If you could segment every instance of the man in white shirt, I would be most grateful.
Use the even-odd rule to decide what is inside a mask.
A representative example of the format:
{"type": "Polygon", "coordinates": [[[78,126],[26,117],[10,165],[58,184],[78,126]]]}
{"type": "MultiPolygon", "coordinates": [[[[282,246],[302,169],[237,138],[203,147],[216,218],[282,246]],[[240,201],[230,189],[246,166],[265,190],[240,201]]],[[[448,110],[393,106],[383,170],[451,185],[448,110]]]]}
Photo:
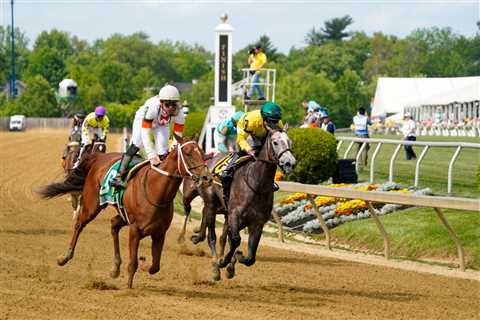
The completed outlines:
{"type": "Polygon", "coordinates": [[[132,130],[132,139],[131,144],[123,156],[117,176],[112,180],[111,185],[115,187],[124,187],[124,180],[129,163],[135,154],[143,147],[152,165],[158,165],[168,152],[168,147],[170,131],[170,125],[173,124],[173,130],[177,136],[182,136],[185,119],[183,112],[178,104],[180,97],[178,89],[172,85],[167,85],[162,88],[157,96],[152,97],[145,101],[144,105],[140,107],[136,113],[132,130]],[[152,147],[151,135],[152,129],[155,143],[152,147]]]}
{"type": "MultiPolygon", "coordinates": [[[[366,113],[366,108],[360,107],[357,114],[353,119],[354,131],[356,136],[360,138],[369,139],[369,131],[368,126],[372,124],[371,120],[368,117],[366,113]]],[[[368,161],[368,152],[370,147],[368,143],[367,143],[363,152],[360,158],[360,163],[366,166],[368,161]]],[[[363,143],[359,142],[357,144],[357,155],[360,150],[363,143]]]]}
{"type": "MultiPolygon", "coordinates": [[[[404,116],[404,120],[402,130],[402,132],[404,140],[412,141],[416,141],[416,124],[414,120],[412,119],[411,114],[407,112],[404,116]]],[[[409,160],[416,159],[416,155],[411,145],[405,145],[406,159],[407,160],[409,160]]]]}

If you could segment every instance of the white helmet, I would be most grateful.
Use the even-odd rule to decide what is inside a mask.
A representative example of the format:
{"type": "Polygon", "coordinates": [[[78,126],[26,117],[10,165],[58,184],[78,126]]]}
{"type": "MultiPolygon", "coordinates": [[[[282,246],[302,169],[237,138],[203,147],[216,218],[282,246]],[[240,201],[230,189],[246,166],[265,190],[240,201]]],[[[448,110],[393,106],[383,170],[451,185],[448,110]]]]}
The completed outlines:
{"type": "Polygon", "coordinates": [[[160,100],[179,101],[180,97],[180,96],[179,92],[177,88],[171,85],[165,85],[165,86],[161,88],[158,95],[160,100]]]}

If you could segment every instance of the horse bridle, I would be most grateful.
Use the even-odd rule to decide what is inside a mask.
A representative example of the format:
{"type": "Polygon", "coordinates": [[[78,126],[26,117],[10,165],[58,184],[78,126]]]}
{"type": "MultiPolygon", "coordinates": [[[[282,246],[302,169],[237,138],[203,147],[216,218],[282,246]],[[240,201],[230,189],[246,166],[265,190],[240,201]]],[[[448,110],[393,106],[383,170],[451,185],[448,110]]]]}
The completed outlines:
{"type": "Polygon", "coordinates": [[[185,162],[185,157],[182,151],[183,147],[187,145],[195,143],[195,141],[189,141],[182,144],[177,144],[177,148],[178,158],[177,162],[178,166],[178,172],[181,174],[171,173],[151,165],[150,168],[159,173],[166,176],[170,176],[175,178],[182,179],[188,176],[192,177],[195,182],[199,181],[200,177],[201,176],[191,171],[201,167],[206,167],[205,163],[203,163],[189,167],[186,161],[185,162]],[[181,163],[183,167],[186,174],[182,174],[181,163]]]}
{"type": "MultiPolygon", "coordinates": [[[[196,182],[200,180],[200,176],[192,172],[191,170],[202,167],[206,167],[207,166],[203,163],[190,167],[186,163],[182,150],[183,147],[189,144],[195,143],[195,141],[189,141],[183,144],[177,144],[178,159],[177,161],[179,174],[171,173],[151,165],[150,168],[156,172],[166,176],[171,177],[178,179],[182,179],[188,175],[196,182]],[[186,173],[185,175],[182,175],[181,171],[180,163],[182,163],[186,173]]],[[[166,203],[158,204],[154,203],[148,199],[148,194],[146,191],[146,183],[148,171],[147,171],[143,180],[143,190],[146,199],[149,204],[155,207],[159,208],[163,208],[170,203],[166,203]]]]}
{"type": "MultiPolygon", "coordinates": [[[[255,160],[274,164],[278,164],[279,161],[283,154],[289,151],[291,152],[291,150],[287,145],[287,148],[286,148],[279,153],[280,154],[276,155],[273,152],[274,160],[266,159],[259,159],[255,157],[255,160]]],[[[272,147],[271,144],[271,133],[270,133],[267,145],[268,151],[267,149],[267,153],[270,157],[271,152],[270,151],[272,147]]]]}

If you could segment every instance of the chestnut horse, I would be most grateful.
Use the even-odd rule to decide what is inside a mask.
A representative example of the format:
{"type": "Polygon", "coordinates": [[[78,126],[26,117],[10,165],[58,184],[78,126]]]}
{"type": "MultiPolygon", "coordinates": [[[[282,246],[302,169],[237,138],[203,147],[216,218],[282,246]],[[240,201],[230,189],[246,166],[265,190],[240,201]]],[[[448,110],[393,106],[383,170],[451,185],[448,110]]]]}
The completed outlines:
{"type": "MultiPolygon", "coordinates": [[[[186,222],[191,209],[190,203],[196,196],[200,195],[204,202],[201,226],[198,234],[192,236],[192,242],[197,243],[205,239],[206,228],[208,227],[208,243],[213,256],[212,266],[213,280],[220,280],[220,268],[227,267],[227,278],[232,278],[235,271],[234,267],[237,260],[248,267],[255,263],[257,249],[265,223],[269,220],[273,206],[273,185],[277,164],[286,174],[295,168],[296,161],[291,151],[291,141],[285,131],[281,130],[268,129],[268,134],[256,160],[249,162],[237,169],[232,182],[230,196],[228,200],[228,212],[223,204],[223,193],[221,187],[217,185],[213,185],[206,187],[197,187],[189,179],[184,180],[183,195],[184,207],[186,215],[184,225],[180,238],[185,232],[186,222]],[[220,256],[217,255],[216,248],[215,219],[216,214],[225,214],[226,217],[222,236],[220,240],[220,256]],[[248,257],[243,256],[241,252],[236,250],[240,244],[240,231],[248,227],[248,257]],[[224,254],[225,238],[228,234],[230,248],[225,258],[217,259],[224,254]]],[[[220,155],[211,160],[208,165],[211,169],[224,155],[220,155]]]]}
{"type": "MultiPolygon", "coordinates": [[[[138,266],[138,249],[140,240],[150,235],[152,241],[152,263],[148,266],[145,261],[141,261],[141,269],[154,275],[160,268],[160,259],[166,233],[173,217],[173,201],[183,178],[190,175],[199,185],[208,186],[212,180],[211,175],[203,161],[203,153],[195,140],[188,140],[176,136],[177,146],[158,167],[147,165],[139,169],[128,181],[124,196],[124,207],[127,213],[126,222],[119,213],[111,219],[111,230],[114,246],[114,253],[113,268],[110,274],[113,278],[119,277],[121,261],[118,233],[120,229],[129,224],[129,243],[128,288],[132,288],[133,279],[138,266]]],[[[95,218],[108,204],[99,205],[99,192],[103,178],[113,164],[120,158],[122,154],[114,153],[105,154],[99,153],[94,153],[85,156],[78,167],[71,172],[64,182],[50,184],[39,191],[42,197],[49,198],[80,190],[82,194],[82,210],[76,221],[69,247],[63,256],[58,258],[57,263],[61,266],[65,265],[73,257],[76,244],[80,234],[87,224],[95,218]]]]}

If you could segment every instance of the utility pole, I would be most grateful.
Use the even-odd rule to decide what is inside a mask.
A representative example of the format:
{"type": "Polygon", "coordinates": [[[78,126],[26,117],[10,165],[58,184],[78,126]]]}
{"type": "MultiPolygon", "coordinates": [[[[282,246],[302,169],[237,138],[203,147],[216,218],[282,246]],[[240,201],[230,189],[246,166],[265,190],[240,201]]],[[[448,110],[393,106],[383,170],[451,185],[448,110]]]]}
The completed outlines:
{"type": "Polygon", "coordinates": [[[11,0],[11,65],[10,86],[10,93],[9,91],[10,98],[15,98],[17,93],[16,86],[16,81],[15,52],[14,30],[14,0],[11,0]]]}

